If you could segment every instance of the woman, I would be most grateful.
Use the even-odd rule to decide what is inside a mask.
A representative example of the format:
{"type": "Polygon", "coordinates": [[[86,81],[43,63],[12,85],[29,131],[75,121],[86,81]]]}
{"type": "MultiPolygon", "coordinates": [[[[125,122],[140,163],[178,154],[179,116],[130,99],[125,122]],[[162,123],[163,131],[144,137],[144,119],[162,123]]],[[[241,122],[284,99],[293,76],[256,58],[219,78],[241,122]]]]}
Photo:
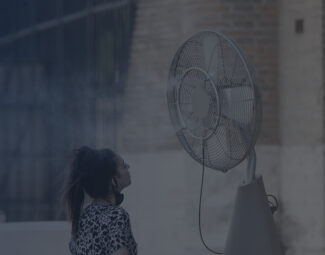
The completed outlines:
{"type": "Polygon", "coordinates": [[[123,255],[137,255],[137,244],[133,237],[130,223],[129,214],[120,205],[124,198],[120,191],[131,184],[129,170],[129,165],[125,163],[123,159],[110,149],[95,150],[85,146],[76,150],[72,161],[69,178],[68,177],[64,198],[69,213],[69,217],[72,223],[71,240],[69,246],[70,250],[73,255],[77,254],[98,255],[96,254],[123,255]],[[93,199],[89,205],[83,208],[84,198],[84,191],[93,199]]]}

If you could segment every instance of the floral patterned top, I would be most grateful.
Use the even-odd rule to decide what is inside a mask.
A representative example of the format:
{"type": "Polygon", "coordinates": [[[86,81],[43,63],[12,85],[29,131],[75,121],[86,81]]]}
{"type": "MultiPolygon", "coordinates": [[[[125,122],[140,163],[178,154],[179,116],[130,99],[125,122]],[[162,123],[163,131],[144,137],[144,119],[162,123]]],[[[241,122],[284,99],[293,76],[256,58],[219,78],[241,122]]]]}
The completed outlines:
{"type": "Polygon", "coordinates": [[[131,228],[129,216],[125,209],[119,206],[112,205],[108,203],[102,204],[96,204],[92,203],[82,210],[82,212],[79,221],[77,236],[76,240],[70,240],[69,246],[71,254],[76,255],[111,255],[124,245],[128,250],[130,255],[137,255],[137,244],[134,239],[131,228]]]}

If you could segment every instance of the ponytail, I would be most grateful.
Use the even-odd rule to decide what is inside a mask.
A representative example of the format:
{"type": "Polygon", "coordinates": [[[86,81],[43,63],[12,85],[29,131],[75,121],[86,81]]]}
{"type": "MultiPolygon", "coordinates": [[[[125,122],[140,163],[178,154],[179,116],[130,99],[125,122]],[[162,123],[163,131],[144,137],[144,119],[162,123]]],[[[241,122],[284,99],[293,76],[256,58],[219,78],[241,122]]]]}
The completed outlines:
{"type": "Polygon", "coordinates": [[[84,177],[86,176],[88,168],[90,167],[91,163],[96,155],[96,152],[88,147],[84,146],[74,151],[74,156],[72,162],[69,176],[67,182],[64,194],[64,202],[66,203],[68,210],[68,216],[72,223],[72,229],[71,233],[74,240],[77,236],[78,224],[82,207],[84,203],[84,177]]]}

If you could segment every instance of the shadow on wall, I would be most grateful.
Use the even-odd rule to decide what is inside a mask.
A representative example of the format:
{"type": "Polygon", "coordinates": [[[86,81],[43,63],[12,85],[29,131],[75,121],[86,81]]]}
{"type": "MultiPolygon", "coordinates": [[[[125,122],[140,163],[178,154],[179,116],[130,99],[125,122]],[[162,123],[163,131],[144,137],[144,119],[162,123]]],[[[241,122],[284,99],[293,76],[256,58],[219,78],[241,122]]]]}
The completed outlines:
{"type": "Polygon", "coordinates": [[[0,223],[0,254],[29,255],[41,254],[52,255],[66,255],[70,254],[68,247],[68,244],[70,240],[70,230],[71,226],[68,222],[60,221],[44,222],[31,222],[9,223],[0,223]]]}

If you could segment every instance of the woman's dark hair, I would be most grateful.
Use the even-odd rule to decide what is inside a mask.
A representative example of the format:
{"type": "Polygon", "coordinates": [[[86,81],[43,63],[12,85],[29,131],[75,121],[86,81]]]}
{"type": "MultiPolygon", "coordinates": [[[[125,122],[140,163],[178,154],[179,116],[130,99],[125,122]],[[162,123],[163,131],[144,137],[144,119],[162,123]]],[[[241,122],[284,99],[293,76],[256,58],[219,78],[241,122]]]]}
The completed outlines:
{"type": "Polygon", "coordinates": [[[116,155],[111,149],[103,149],[99,150],[84,146],[75,150],[74,149],[73,158],[71,164],[69,176],[66,183],[63,198],[68,210],[68,215],[72,223],[72,237],[76,238],[77,235],[78,225],[80,214],[84,201],[84,190],[91,198],[100,198],[105,199],[109,193],[109,184],[113,176],[117,175],[117,164],[116,155]]]}

